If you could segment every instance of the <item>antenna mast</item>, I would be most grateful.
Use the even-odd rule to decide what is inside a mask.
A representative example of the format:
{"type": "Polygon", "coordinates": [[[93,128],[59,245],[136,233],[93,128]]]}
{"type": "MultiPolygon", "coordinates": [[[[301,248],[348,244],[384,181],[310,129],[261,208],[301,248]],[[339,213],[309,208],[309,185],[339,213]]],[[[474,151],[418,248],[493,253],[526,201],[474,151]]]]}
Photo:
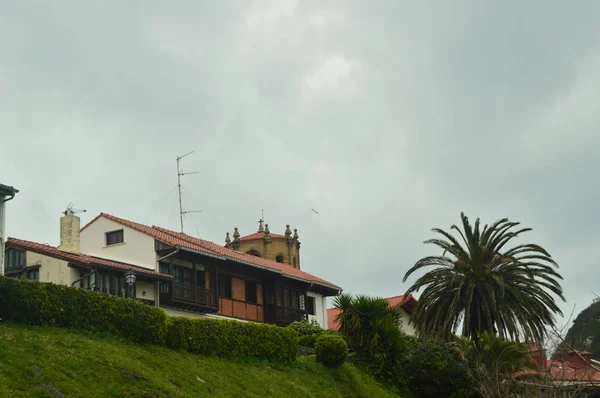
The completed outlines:
{"type": "Polygon", "coordinates": [[[191,174],[198,174],[199,171],[183,173],[180,170],[180,160],[185,157],[195,152],[193,151],[185,154],[181,156],[177,157],[177,163],[178,185],[178,190],[180,221],[180,225],[181,233],[184,234],[183,216],[188,213],[196,213],[202,211],[184,211],[182,207],[181,179],[181,176],[191,174]]]}

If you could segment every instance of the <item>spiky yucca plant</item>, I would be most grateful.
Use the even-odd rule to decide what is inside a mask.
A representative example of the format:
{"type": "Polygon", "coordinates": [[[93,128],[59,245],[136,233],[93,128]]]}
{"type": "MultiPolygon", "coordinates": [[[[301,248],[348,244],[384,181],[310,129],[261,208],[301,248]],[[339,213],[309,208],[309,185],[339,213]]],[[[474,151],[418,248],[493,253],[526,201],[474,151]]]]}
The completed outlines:
{"type": "Polygon", "coordinates": [[[524,338],[541,342],[546,333],[546,327],[554,325],[554,314],[562,314],[555,302],[553,294],[564,300],[559,280],[563,278],[554,270],[559,266],[545,249],[535,244],[521,244],[506,250],[508,242],[532,228],[515,229],[520,223],[502,219],[481,230],[479,218],[472,227],[467,217],[461,212],[463,230],[453,224],[450,229],[457,232],[462,242],[446,231],[436,228],[432,230],[446,239],[428,239],[425,244],[434,244],[443,250],[442,256],[429,256],[421,259],[404,275],[404,282],[415,272],[428,267],[435,267],[416,280],[405,294],[409,294],[423,289],[411,320],[420,334],[437,333],[449,340],[462,324],[462,336],[477,340],[482,331],[505,338],[517,339],[524,338]]]}

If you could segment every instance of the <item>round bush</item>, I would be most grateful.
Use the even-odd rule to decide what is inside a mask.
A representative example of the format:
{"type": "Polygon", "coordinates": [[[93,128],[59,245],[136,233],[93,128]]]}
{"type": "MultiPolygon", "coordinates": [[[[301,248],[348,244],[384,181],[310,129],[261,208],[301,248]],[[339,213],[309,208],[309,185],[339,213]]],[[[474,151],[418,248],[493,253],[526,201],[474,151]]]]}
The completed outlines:
{"type": "Polygon", "coordinates": [[[417,398],[424,397],[472,397],[472,387],[465,363],[457,352],[442,342],[432,338],[428,338],[422,341],[413,342],[409,358],[403,366],[408,380],[409,388],[413,396],[417,398]]]}
{"type": "Polygon", "coordinates": [[[328,367],[335,367],[339,366],[343,363],[349,352],[348,347],[344,339],[340,335],[334,334],[320,334],[316,341],[315,346],[317,361],[328,367]]]}

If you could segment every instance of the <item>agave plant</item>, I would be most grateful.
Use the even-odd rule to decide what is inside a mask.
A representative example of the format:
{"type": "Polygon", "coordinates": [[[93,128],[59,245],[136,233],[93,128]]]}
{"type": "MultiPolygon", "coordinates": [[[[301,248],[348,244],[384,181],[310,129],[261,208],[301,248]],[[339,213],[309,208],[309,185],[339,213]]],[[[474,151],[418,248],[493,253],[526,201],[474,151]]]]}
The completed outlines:
{"type": "Polygon", "coordinates": [[[343,294],[334,298],[334,306],[340,310],[335,320],[340,325],[339,330],[346,340],[351,350],[356,351],[362,351],[367,347],[371,348],[373,345],[377,345],[378,339],[377,329],[385,322],[393,325],[398,328],[401,321],[401,311],[397,308],[391,308],[385,299],[359,295],[355,297],[348,294],[343,294]]]}
{"type": "Polygon", "coordinates": [[[416,280],[405,294],[409,294],[424,288],[414,312],[412,320],[420,334],[437,333],[449,340],[462,324],[462,336],[477,340],[482,331],[505,338],[517,339],[524,338],[541,342],[546,333],[546,326],[554,326],[554,314],[562,314],[555,302],[554,295],[565,301],[559,281],[562,277],[556,271],[558,265],[544,248],[534,244],[521,244],[507,249],[507,243],[532,228],[515,229],[520,223],[502,219],[481,230],[479,218],[472,227],[467,217],[461,212],[463,230],[453,224],[450,229],[458,233],[459,239],[444,230],[436,228],[432,230],[446,239],[431,239],[424,242],[442,248],[442,255],[424,257],[405,273],[404,282],[415,272],[428,267],[435,267],[416,280]]]}

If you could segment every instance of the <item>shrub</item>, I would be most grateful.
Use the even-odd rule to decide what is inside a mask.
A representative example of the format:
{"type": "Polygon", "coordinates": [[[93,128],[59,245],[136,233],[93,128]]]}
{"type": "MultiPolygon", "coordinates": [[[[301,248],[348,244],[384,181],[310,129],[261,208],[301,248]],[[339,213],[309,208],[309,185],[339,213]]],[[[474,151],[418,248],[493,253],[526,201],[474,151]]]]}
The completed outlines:
{"type": "Polygon", "coordinates": [[[300,321],[296,321],[290,324],[288,327],[296,331],[298,335],[298,344],[302,346],[314,348],[318,336],[325,332],[327,332],[319,326],[317,322],[314,321],[310,322],[306,320],[302,320],[300,321]]]}
{"type": "Polygon", "coordinates": [[[194,319],[182,317],[171,317],[168,322],[168,327],[166,343],[170,348],[185,349],[192,352],[223,357],[246,357],[282,361],[295,360],[297,352],[297,333],[290,328],[285,328],[272,325],[219,319],[194,319]]]}
{"type": "Polygon", "coordinates": [[[95,332],[117,334],[134,341],[144,343],[163,344],[166,333],[166,314],[160,308],[147,305],[132,299],[126,299],[87,290],[48,283],[0,277],[0,318],[20,323],[35,325],[45,325],[85,330],[95,332]]]}
{"type": "Polygon", "coordinates": [[[342,365],[349,351],[347,344],[341,336],[334,334],[321,334],[317,339],[315,345],[317,360],[327,367],[336,367],[342,365]]]}
{"type": "Polygon", "coordinates": [[[298,345],[306,347],[315,348],[315,344],[317,339],[320,335],[321,334],[310,334],[308,335],[304,335],[299,337],[298,340],[298,345]]]}
{"type": "Polygon", "coordinates": [[[421,342],[414,341],[410,348],[409,357],[404,363],[403,369],[410,391],[414,397],[470,397],[472,389],[466,365],[457,352],[442,342],[432,338],[428,338],[421,342]]]}
{"type": "Polygon", "coordinates": [[[319,326],[317,322],[313,320],[310,322],[306,320],[302,320],[300,321],[296,321],[290,324],[289,327],[295,330],[300,337],[307,335],[313,335],[322,333],[324,330],[319,326]]]}

